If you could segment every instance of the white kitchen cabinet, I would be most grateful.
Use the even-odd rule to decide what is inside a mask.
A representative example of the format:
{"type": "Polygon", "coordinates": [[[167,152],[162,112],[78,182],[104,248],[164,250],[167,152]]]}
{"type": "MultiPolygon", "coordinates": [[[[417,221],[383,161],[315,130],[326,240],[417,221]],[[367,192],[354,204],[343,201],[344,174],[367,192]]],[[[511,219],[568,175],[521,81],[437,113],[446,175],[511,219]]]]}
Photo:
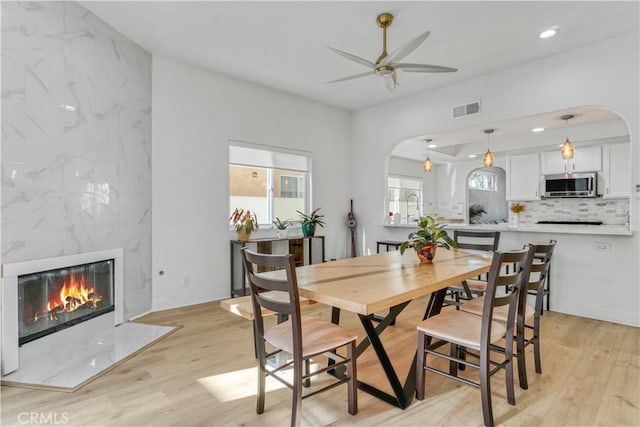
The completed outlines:
{"type": "Polygon", "coordinates": [[[617,143],[603,146],[603,165],[602,172],[599,176],[603,182],[601,187],[603,198],[623,198],[630,197],[630,145],[627,143],[617,143]]]}
{"type": "Polygon", "coordinates": [[[540,172],[539,157],[538,153],[527,154],[508,156],[507,161],[507,201],[515,201],[540,200],[540,172]]]}
{"type": "Polygon", "coordinates": [[[594,146],[580,147],[575,149],[574,158],[566,161],[561,157],[560,150],[545,152],[541,153],[541,169],[543,175],[552,174],[580,172],[593,172],[602,170],[602,154],[601,145],[594,146]]]}

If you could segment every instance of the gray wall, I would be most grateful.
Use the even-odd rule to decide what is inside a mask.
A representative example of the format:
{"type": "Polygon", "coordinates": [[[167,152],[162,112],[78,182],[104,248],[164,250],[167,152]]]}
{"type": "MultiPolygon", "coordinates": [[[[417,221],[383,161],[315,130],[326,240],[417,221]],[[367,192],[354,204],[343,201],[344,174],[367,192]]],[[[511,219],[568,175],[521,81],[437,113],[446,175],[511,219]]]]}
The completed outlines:
{"type": "Polygon", "coordinates": [[[151,303],[151,55],[124,37],[78,4],[71,2],[10,2],[2,1],[2,193],[1,228],[2,263],[6,263],[120,247],[124,248],[125,286],[125,318],[148,311],[151,303]]]}

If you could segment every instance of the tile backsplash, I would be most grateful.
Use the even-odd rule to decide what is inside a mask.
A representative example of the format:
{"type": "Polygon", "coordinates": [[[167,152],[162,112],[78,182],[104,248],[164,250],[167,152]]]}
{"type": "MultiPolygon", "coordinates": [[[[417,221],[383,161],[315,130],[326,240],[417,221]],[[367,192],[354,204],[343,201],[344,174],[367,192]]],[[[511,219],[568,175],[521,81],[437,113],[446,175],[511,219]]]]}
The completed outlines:
{"type": "Polygon", "coordinates": [[[535,223],[539,221],[601,221],[606,225],[627,225],[629,222],[629,199],[589,199],[585,198],[567,199],[548,199],[536,201],[519,202],[525,205],[524,211],[520,213],[520,222],[525,223],[535,223]]]}

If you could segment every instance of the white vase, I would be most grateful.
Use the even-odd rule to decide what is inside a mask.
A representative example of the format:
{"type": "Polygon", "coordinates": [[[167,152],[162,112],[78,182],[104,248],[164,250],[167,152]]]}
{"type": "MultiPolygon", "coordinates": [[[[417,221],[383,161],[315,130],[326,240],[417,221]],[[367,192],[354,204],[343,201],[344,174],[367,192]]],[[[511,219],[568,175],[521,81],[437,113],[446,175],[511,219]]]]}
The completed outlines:
{"type": "Polygon", "coordinates": [[[516,225],[519,224],[519,213],[513,213],[512,216],[512,223],[516,225]]]}
{"type": "Polygon", "coordinates": [[[280,238],[284,238],[288,237],[288,230],[286,229],[280,230],[282,229],[278,229],[277,232],[277,237],[280,238]]]}

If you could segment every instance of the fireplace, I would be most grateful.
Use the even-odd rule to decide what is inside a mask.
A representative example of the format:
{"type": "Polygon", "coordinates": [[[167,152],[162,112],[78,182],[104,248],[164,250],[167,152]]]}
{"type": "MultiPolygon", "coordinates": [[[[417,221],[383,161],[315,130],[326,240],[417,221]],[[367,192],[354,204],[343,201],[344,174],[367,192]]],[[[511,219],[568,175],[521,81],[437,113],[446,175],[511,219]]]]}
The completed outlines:
{"type": "Polygon", "coordinates": [[[2,338],[1,354],[2,376],[23,367],[35,364],[54,347],[70,348],[124,322],[123,293],[123,250],[118,248],[92,252],[6,264],[2,265],[2,284],[1,288],[2,306],[1,314],[2,338]]]}
{"type": "Polygon", "coordinates": [[[18,314],[19,346],[34,340],[56,332],[103,314],[114,310],[114,259],[84,264],[18,276],[18,314]]]}

